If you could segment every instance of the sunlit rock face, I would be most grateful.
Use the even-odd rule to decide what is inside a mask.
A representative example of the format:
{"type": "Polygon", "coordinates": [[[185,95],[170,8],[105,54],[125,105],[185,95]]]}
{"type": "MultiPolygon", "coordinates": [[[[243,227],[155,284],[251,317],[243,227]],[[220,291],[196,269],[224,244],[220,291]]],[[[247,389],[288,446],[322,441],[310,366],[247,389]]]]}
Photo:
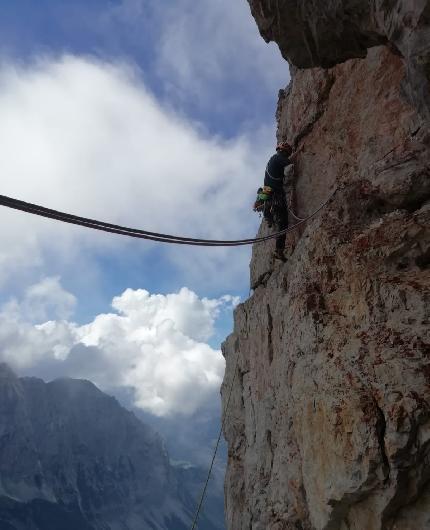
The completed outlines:
{"type": "MultiPolygon", "coordinates": [[[[228,364],[222,392],[229,450],[229,461],[225,487],[229,530],[422,530],[430,528],[430,190],[428,130],[418,89],[415,101],[403,91],[410,63],[396,50],[383,44],[374,22],[381,17],[374,4],[365,2],[283,2],[256,0],[250,3],[263,35],[278,41],[283,52],[295,65],[291,85],[281,92],[277,114],[279,139],[292,142],[299,153],[286,191],[291,209],[301,218],[311,213],[335,191],[326,208],[287,238],[287,264],[271,261],[274,242],[255,247],[251,264],[252,296],[236,309],[234,331],[222,347],[228,364]],[[361,34],[343,52],[336,40],[342,24],[361,34]],[[303,51],[302,14],[308,14],[310,56],[303,51]],[[237,360],[238,368],[228,413],[225,408],[237,360]],[[331,26],[332,36],[318,30],[322,18],[331,26]],[[313,62],[325,66],[341,63],[330,68],[308,68],[313,62]],[[315,6],[316,24],[306,7],[315,6]],[[272,29],[263,25],[272,17],[272,29]],[[349,12],[332,9],[349,6],[349,12]]],[[[418,8],[420,2],[400,2],[402,7],[418,8]]],[[[264,222],[259,232],[268,233],[264,222]]],[[[395,2],[379,2],[386,7],[395,2]]]]}
{"type": "MultiPolygon", "coordinates": [[[[198,469],[181,469],[172,467],[159,436],[129,412],[121,407],[115,399],[104,394],[88,381],[65,379],[46,383],[36,378],[17,378],[6,365],[0,365],[0,530],[185,530],[189,528],[195,509],[197,496],[193,490],[202,487],[205,477],[198,469]]],[[[211,522],[203,515],[201,521],[202,529],[211,530],[223,529],[223,514],[219,513],[216,522],[211,522]]]]}

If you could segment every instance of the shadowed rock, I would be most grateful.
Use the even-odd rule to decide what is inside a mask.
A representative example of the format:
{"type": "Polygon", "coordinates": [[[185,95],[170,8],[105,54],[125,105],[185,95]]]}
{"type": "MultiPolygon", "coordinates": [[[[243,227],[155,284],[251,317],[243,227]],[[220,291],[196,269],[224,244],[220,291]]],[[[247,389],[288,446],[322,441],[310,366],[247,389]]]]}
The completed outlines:
{"type": "Polygon", "coordinates": [[[248,0],[261,34],[266,41],[273,41],[277,43],[284,58],[298,68],[332,67],[351,58],[365,58],[369,48],[383,44],[387,44],[405,60],[407,75],[403,88],[425,123],[430,119],[430,3],[426,0],[279,0],[248,0]]]}

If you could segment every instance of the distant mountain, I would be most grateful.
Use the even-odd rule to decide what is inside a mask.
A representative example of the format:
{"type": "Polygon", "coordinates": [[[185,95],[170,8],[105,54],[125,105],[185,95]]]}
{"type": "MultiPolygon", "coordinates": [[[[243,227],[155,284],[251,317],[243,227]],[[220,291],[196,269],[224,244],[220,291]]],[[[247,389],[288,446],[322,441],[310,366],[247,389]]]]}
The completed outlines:
{"type": "MultiPolygon", "coordinates": [[[[200,487],[204,479],[204,472],[196,468],[171,464],[168,455],[158,434],[88,381],[63,379],[47,383],[35,378],[19,378],[4,364],[0,364],[0,530],[189,530],[200,487]]],[[[208,502],[207,511],[199,521],[198,530],[224,530],[224,519],[221,499],[212,498],[208,502]]]]}

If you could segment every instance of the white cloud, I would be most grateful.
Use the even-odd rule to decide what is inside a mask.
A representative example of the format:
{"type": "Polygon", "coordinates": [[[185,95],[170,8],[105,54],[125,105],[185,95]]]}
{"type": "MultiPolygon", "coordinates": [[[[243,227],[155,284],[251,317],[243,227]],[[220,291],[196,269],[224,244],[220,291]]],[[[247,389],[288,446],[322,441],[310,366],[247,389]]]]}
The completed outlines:
{"type": "Polygon", "coordinates": [[[180,87],[205,99],[205,93],[214,94],[210,86],[235,82],[252,85],[257,82],[261,90],[272,91],[275,98],[277,90],[288,82],[288,64],[282,58],[275,44],[267,46],[261,38],[246,1],[231,2],[231,0],[204,0],[197,3],[193,0],[179,0],[171,4],[166,11],[165,6],[158,5],[162,22],[161,45],[159,56],[159,65],[164,77],[178,83],[180,87]]]}
{"type": "Polygon", "coordinates": [[[148,291],[127,289],[121,296],[115,297],[112,303],[114,313],[100,314],[90,323],[82,326],[63,320],[53,320],[37,325],[30,323],[25,309],[27,301],[37,298],[39,308],[56,300],[61,310],[74,304],[74,297],[63,290],[56,278],[45,280],[27,291],[24,301],[6,304],[0,314],[0,358],[22,373],[37,373],[46,377],[64,375],[89,378],[106,391],[122,387],[130,387],[134,390],[136,406],[154,414],[162,416],[174,413],[193,414],[197,408],[217,398],[224,370],[224,360],[220,351],[212,348],[207,342],[214,333],[214,325],[221,312],[229,309],[239,301],[229,295],[217,299],[199,298],[195,293],[185,288],[176,293],[164,295],[151,295],[148,291]]]}
{"type": "Polygon", "coordinates": [[[73,314],[76,304],[76,297],[62,288],[58,277],[44,279],[38,283],[33,285],[26,290],[23,301],[19,303],[16,299],[12,299],[2,310],[10,314],[15,314],[20,317],[23,316],[30,322],[43,322],[49,319],[67,319],[73,314]]]}
{"type": "MultiPolygon", "coordinates": [[[[207,137],[172,111],[161,107],[130,68],[66,55],[59,60],[46,60],[24,67],[2,66],[0,70],[0,128],[2,193],[62,210],[115,222],[154,230],[198,236],[227,238],[254,234],[257,223],[249,209],[255,190],[262,177],[262,169],[271,148],[271,136],[266,129],[228,141],[207,137]]],[[[0,209],[0,222],[9,228],[0,233],[0,283],[21,270],[42,267],[56,259],[64,263],[83,262],[98,253],[131,249],[138,253],[154,247],[146,243],[138,243],[72,226],[34,218],[24,214],[0,209]]],[[[211,270],[224,269],[222,280],[229,287],[242,279],[237,270],[247,266],[248,253],[242,250],[192,250],[184,248],[165,251],[164,258],[188,274],[188,268],[198,266],[202,279],[210,277],[215,282],[222,278],[211,270]],[[234,263],[233,273],[229,273],[229,263],[234,263]]]]}
{"type": "MultiPolygon", "coordinates": [[[[246,0],[233,2],[229,0],[178,0],[161,2],[150,0],[123,0],[121,5],[114,7],[104,15],[104,21],[110,18],[114,25],[115,21],[134,27],[145,28],[148,21],[158,29],[151,35],[154,40],[154,60],[161,82],[169,87],[168,94],[176,100],[193,98],[194,105],[204,107],[210,106],[218,108],[246,105],[246,101],[240,101],[239,85],[249,97],[258,98],[259,94],[273,98],[274,105],[278,89],[288,84],[289,74],[288,63],[283,60],[277,46],[273,43],[266,45],[261,37],[246,0]],[[219,97],[221,93],[230,94],[230,98],[219,97]],[[235,94],[231,89],[235,84],[235,94]]],[[[268,115],[266,122],[273,117],[268,115]]]]}

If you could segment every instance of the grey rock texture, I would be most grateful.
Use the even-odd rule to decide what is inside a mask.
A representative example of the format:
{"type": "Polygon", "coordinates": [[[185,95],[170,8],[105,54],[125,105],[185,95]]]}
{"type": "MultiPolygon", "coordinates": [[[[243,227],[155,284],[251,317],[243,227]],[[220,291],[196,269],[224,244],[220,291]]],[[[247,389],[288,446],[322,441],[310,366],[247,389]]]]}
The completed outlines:
{"type": "MultiPolygon", "coordinates": [[[[421,106],[404,97],[403,85],[410,64],[386,45],[372,46],[364,59],[352,59],[331,68],[294,69],[293,83],[280,93],[278,113],[278,138],[292,142],[296,146],[295,183],[289,203],[300,217],[312,212],[338,189],[325,209],[287,238],[288,263],[271,262],[272,242],[255,247],[251,264],[252,297],[236,308],[234,332],[223,345],[227,366],[222,392],[229,457],[225,488],[228,529],[236,530],[430,530],[430,155],[421,106]],[[225,411],[228,392],[238,363],[229,410],[225,411]]],[[[361,5],[368,17],[367,2],[283,2],[251,1],[261,31],[278,39],[286,54],[305,67],[294,55],[303,44],[299,18],[288,20],[289,6],[298,5],[297,17],[307,5],[314,7],[324,20],[334,18],[333,36],[342,35],[336,24],[347,23],[362,29],[361,5]],[[343,18],[330,8],[348,4],[353,12],[343,18]],[[272,29],[262,27],[263,21],[268,20],[271,7],[272,29]]],[[[372,26],[364,47],[379,42],[372,26]]],[[[327,56],[325,65],[348,58],[327,56]]],[[[419,7],[420,2],[402,2],[402,6],[419,7]]]]}
{"type": "MultiPolygon", "coordinates": [[[[0,529],[5,530],[172,530],[188,530],[196,505],[195,482],[204,483],[203,473],[197,470],[172,467],[165,449],[158,435],[129,412],[121,407],[115,399],[104,394],[88,381],[65,379],[47,383],[35,378],[17,378],[6,365],[0,365],[0,529]]],[[[201,518],[202,529],[211,530],[223,529],[223,516],[219,514],[217,523],[201,518]]]]}
{"type": "Polygon", "coordinates": [[[297,67],[302,68],[324,67],[328,68],[352,58],[365,58],[368,48],[387,43],[404,58],[407,69],[406,81],[403,86],[424,122],[430,118],[430,1],[424,0],[248,0],[261,34],[265,40],[277,42],[284,57],[297,67]]]}

